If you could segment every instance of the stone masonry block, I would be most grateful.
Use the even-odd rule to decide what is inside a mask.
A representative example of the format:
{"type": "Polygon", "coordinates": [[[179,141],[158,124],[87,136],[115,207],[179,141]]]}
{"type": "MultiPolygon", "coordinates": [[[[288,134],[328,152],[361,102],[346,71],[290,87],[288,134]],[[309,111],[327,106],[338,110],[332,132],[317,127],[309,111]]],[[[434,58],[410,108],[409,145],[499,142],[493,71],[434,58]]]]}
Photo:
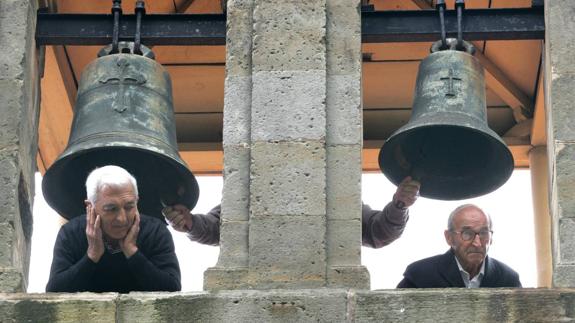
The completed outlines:
{"type": "MultiPolygon", "coordinates": [[[[553,288],[571,288],[575,287],[575,265],[559,265],[555,264],[553,272],[553,288]]],[[[575,304],[573,304],[571,309],[575,308],[575,304]]]]}
{"type": "Polygon", "coordinates": [[[326,21],[325,0],[302,1],[298,0],[256,0],[253,16],[254,20],[254,31],[252,61],[254,71],[288,71],[325,70],[326,66],[325,27],[326,21]]]}
{"type": "Polygon", "coordinates": [[[327,216],[328,220],[346,220],[361,219],[361,177],[362,173],[361,164],[361,144],[354,145],[328,146],[327,151],[327,216]]]}
{"type": "Polygon", "coordinates": [[[248,221],[228,221],[224,220],[221,222],[220,241],[220,252],[217,265],[219,267],[247,267],[249,255],[248,252],[248,238],[249,226],[248,221]]]}
{"type": "Polygon", "coordinates": [[[355,144],[361,144],[363,139],[361,93],[361,77],[359,73],[355,75],[345,75],[329,76],[327,80],[327,110],[326,114],[327,122],[327,137],[326,141],[328,145],[355,144]]]}
{"type": "Polygon", "coordinates": [[[224,146],[224,181],[222,201],[222,207],[223,217],[227,220],[249,220],[250,171],[250,148],[246,145],[238,145],[236,146],[224,146]]]}
{"type": "MultiPolygon", "coordinates": [[[[560,242],[559,248],[560,258],[558,264],[565,265],[571,265],[575,266],[575,218],[560,218],[558,226],[559,244],[560,242]]],[[[575,287],[575,280],[572,284],[573,287],[575,287]]]]}
{"type": "Polygon", "coordinates": [[[82,293],[76,294],[0,294],[0,313],[2,313],[1,322],[80,322],[115,322],[116,310],[116,303],[117,294],[110,293],[104,294],[82,293]]]}
{"type": "Polygon", "coordinates": [[[326,159],[324,143],[320,141],[312,141],[310,142],[259,142],[252,145],[251,157],[250,212],[251,216],[282,215],[319,215],[324,216],[326,212],[326,159]]]}
{"type": "Polygon", "coordinates": [[[251,92],[252,90],[251,76],[232,76],[228,75],[225,82],[225,91],[223,123],[223,145],[235,145],[250,143],[251,112],[252,96],[251,92]]]}
{"type": "Polygon", "coordinates": [[[333,288],[347,288],[369,290],[370,286],[370,277],[367,268],[363,266],[358,265],[356,266],[329,266],[327,274],[328,283],[328,287],[333,288]]]}
{"type": "Polygon", "coordinates": [[[339,289],[334,290],[268,291],[223,291],[216,293],[197,293],[175,294],[153,293],[132,293],[120,296],[120,301],[118,305],[118,322],[204,322],[208,323],[215,322],[279,322],[346,322],[346,311],[347,291],[339,289]]]}
{"type": "Polygon", "coordinates": [[[326,42],[327,46],[327,66],[329,75],[355,75],[360,79],[362,58],[361,47],[361,23],[360,0],[327,0],[327,38],[326,42]]]}
{"type": "Polygon", "coordinates": [[[555,74],[549,82],[550,82],[550,99],[551,105],[550,109],[552,124],[552,128],[547,131],[553,133],[553,139],[556,141],[575,141],[575,125],[572,121],[573,117],[573,102],[575,102],[575,92],[573,88],[575,84],[575,74],[555,74]]]}
{"type": "Polygon", "coordinates": [[[361,264],[361,248],[362,224],[360,219],[356,219],[352,220],[335,220],[327,221],[327,257],[329,266],[357,266],[361,264]]]}
{"type": "Polygon", "coordinates": [[[248,267],[220,267],[216,266],[207,269],[204,273],[204,290],[215,291],[242,289],[249,289],[253,288],[248,278],[248,267]]]}
{"type": "Polygon", "coordinates": [[[271,216],[250,219],[249,246],[250,261],[249,266],[252,280],[257,282],[257,288],[267,289],[272,288],[313,288],[325,286],[326,260],[326,243],[325,238],[326,222],[324,216],[285,216],[271,216]]]}
{"type": "Polygon", "coordinates": [[[308,71],[258,72],[253,75],[251,135],[253,141],[307,139],[324,140],[326,135],[326,84],[325,71],[308,71]]]}
{"type": "Polygon", "coordinates": [[[21,80],[4,80],[0,79],[0,115],[3,115],[0,119],[0,149],[4,149],[9,146],[18,145],[21,125],[26,120],[21,120],[23,107],[22,104],[24,92],[24,82],[21,80]]]}
{"type": "Polygon", "coordinates": [[[19,202],[18,197],[18,188],[20,173],[17,152],[15,149],[9,150],[0,150],[0,223],[5,223],[12,222],[13,226],[14,217],[18,215],[19,202]]]}
{"type": "Polygon", "coordinates": [[[575,179],[575,143],[556,143],[554,152],[555,166],[556,199],[558,214],[558,218],[575,218],[575,191],[574,187],[575,179]]]}
{"type": "Polygon", "coordinates": [[[549,57],[553,74],[571,73],[575,73],[575,57],[573,53],[575,49],[575,2],[567,0],[557,0],[555,1],[545,1],[545,25],[546,33],[545,37],[546,41],[547,53],[546,57],[549,57]]]}
{"type": "MultiPolygon", "coordinates": [[[[0,269],[0,293],[10,293],[25,292],[27,288],[27,278],[20,268],[4,267],[0,269]]],[[[0,294],[0,313],[3,313],[2,306],[2,294],[0,294]]]]}
{"type": "Polygon", "coordinates": [[[15,247],[17,239],[13,221],[7,222],[0,222],[0,268],[5,267],[9,267],[14,266],[14,256],[16,252],[15,247]]]}
{"type": "Polygon", "coordinates": [[[484,288],[470,289],[453,288],[449,289],[416,289],[381,291],[358,291],[353,297],[349,306],[354,309],[354,316],[355,322],[552,322],[569,321],[575,319],[575,298],[572,290],[546,289],[498,289],[484,288]]]}
{"type": "Polygon", "coordinates": [[[35,24],[31,24],[30,17],[31,6],[35,7],[35,1],[11,0],[2,0],[0,3],[0,29],[3,33],[0,39],[0,45],[4,51],[5,55],[0,55],[0,80],[23,80],[25,76],[25,58],[27,47],[23,44],[32,40],[34,33],[30,33],[30,29],[35,29],[35,24]]]}
{"type": "Polygon", "coordinates": [[[253,19],[252,15],[253,11],[253,0],[227,0],[227,24],[226,47],[226,74],[228,77],[235,76],[250,76],[252,68],[252,51],[253,19]]]}

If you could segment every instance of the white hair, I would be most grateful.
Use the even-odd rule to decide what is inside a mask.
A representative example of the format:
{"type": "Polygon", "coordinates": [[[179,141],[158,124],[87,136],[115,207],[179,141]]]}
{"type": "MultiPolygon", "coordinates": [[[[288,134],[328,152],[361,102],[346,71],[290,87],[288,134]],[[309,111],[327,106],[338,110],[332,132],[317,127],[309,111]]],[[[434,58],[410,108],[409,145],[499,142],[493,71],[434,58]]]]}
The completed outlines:
{"type": "Polygon", "coordinates": [[[455,230],[454,226],[454,219],[456,215],[460,213],[463,209],[470,208],[474,208],[478,210],[486,216],[488,220],[489,224],[489,229],[492,230],[492,220],[489,214],[484,211],[479,207],[477,205],[471,204],[464,204],[459,206],[454,210],[450,213],[448,220],[448,230],[451,231],[455,230]]]}
{"type": "Polygon", "coordinates": [[[86,186],[87,198],[91,203],[95,203],[98,197],[98,192],[105,186],[110,186],[114,187],[123,186],[130,183],[133,187],[137,198],[138,194],[138,191],[136,179],[127,171],[119,166],[111,165],[107,165],[93,170],[88,176],[85,184],[86,186]]]}

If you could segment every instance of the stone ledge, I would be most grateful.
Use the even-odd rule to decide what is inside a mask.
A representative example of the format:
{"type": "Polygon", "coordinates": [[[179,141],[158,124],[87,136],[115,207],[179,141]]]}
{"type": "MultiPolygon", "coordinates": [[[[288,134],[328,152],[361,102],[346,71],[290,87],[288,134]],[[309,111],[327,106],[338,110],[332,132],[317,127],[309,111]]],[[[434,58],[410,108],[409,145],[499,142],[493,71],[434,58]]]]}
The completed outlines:
{"type": "Polygon", "coordinates": [[[1,322],[20,322],[24,321],[41,322],[171,322],[181,321],[198,322],[410,322],[554,322],[575,320],[575,288],[561,289],[449,289],[363,291],[340,289],[277,290],[264,291],[246,290],[210,292],[168,293],[134,293],[122,295],[112,293],[100,294],[87,293],[69,294],[0,294],[1,322]]]}

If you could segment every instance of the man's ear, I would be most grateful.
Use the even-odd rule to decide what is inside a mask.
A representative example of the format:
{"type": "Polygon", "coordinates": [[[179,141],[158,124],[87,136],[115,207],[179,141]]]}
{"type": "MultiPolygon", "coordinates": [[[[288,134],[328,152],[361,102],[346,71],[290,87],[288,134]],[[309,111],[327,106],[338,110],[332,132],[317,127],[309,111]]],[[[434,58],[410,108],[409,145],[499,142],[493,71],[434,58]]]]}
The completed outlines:
{"type": "Polygon", "coordinates": [[[450,231],[448,230],[444,230],[444,235],[446,242],[450,247],[453,246],[452,236],[450,231]]]}
{"type": "Polygon", "coordinates": [[[87,198],[84,202],[85,206],[87,207],[91,205],[91,203],[87,198]]]}

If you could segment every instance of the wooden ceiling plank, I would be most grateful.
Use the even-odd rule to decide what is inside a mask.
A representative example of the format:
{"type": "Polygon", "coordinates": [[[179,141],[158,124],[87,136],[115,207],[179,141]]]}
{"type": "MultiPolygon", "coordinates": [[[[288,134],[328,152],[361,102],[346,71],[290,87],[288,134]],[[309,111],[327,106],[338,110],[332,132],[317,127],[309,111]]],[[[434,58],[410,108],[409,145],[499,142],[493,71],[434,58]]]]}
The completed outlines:
{"type": "MultiPolygon", "coordinates": [[[[57,6],[58,12],[63,13],[111,13],[112,1],[110,0],[105,1],[101,0],[97,1],[91,0],[85,0],[81,1],[77,0],[57,0],[57,6]]],[[[175,9],[173,0],[155,0],[151,1],[149,0],[145,2],[146,13],[150,14],[153,13],[173,13],[175,9]]],[[[122,1],[122,8],[123,14],[134,14],[136,0],[132,0],[130,1],[122,1]]]]}
{"type": "Polygon", "coordinates": [[[528,96],[531,102],[534,102],[535,96],[539,65],[541,60],[543,46],[541,40],[500,40],[496,41],[487,41],[485,49],[482,53],[493,63],[499,67],[520,90],[528,96]]]}
{"type": "Polygon", "coordinates": [[[539,77],[537,84],[537,88],[535,104],[535,108],[531,133],[531,144],[534,146],[543,146],[547,145],[546,120],[546,111],[544,93],[544,74],[542,70],[543,63],[542,65],[541,63],[539,77]]]}
{"type": "Polygon", "coordinates": [[[533,110],[533,104],[528,96],[520,90],[518,86],[509,79],[506,74],[501,71],[501,69],[480,52],[476,52],[474,56],[476,57],[485,69],[485,77],[486,85],[498,95],[513,111],[517,124],[530,118],[533,110]]]}
{"type": "Polygon", "coordinates": [[[69,99],[62,75],[58,66],[55,54],[52,46],[47,46],[46,50],[44,76],[41,81],[41,104],[39,126],[39,136],[38,141],[39,151],[43,161],[43,165],[38,166],[48,168],[65,148],[67,143],[73,115],[71,103],[69,99]]]}
{"type": "Polygon", "coordinates": [[[222,175],[223,167],[223,151],[221,143],[180,143],[178,146],[180,156],[185,161],[192,172],[196,175],[222,175]]]}
{"type": "Polygon", "coordinates": [[[192,173],[196,175],[221,175],[223,168],[223,151],[180,151],[180,156],[187,164],[192,173]]]}
{"type": "Polygon", "coordinates": [[[165,66],[170,74],[172,80],[174,103],[174,110],[179,113],[184,112],[223,112],[224,98],[225,66],[179,66],[165,66]]]}

